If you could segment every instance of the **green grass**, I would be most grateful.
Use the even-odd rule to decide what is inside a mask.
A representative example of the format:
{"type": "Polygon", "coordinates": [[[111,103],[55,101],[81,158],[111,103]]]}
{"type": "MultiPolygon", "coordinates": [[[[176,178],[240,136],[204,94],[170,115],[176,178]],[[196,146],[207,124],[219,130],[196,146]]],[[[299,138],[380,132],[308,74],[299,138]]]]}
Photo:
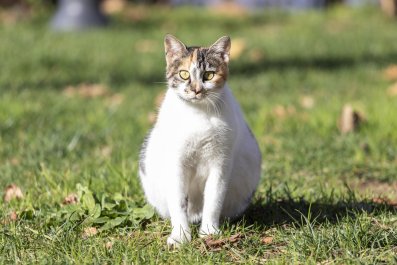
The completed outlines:
{"type": "Polygon", "coordinates": [[[48,14],[36,15],[11,25],[0,25],[0,188],[14,182],[23,189],[24,199],[0,204],[0,263],[144,263],[188,264],[219,263],[340,263],[397,263],[397,210],[392,205],[371,200],[380,196],[396,201],[397,163],[397,98],[385,93],[392,82],[384,78],[383,70],[389,65],[397,62],[397,24],[374,9],[354,9],[336,8],[323,11],[309,11],[294,13],[264,12],[247,15],[228,16],[194,9],[163,9],[156,7],[133,12],[127,11],[113,18],[113,23],[107,29],[67,34],[48,31],[48,14]],[[76,184],[88,187],[99,199],[99,194],[123,198],[131,209],[146,204],[136,175],[140,144],[151,125],[147,115],[155,110],[155,98],[164,88],[164,70],[163,37],[168,31],[189,44],[209,45],[222,35],[230,35],[233,40],[243,41],[245,46],[242,54],[231,62],[229,83],[262,149],[264,170],[261,183],[252,205],[240,220],[224,223],[222,239],[241,232],[242,238],[236,243],[225,243],[220,250],[213,251],[195,234],[194,240],[177,251],[167,250],[166,238],[170,231],[170,223],[155,217],[134,225],[128,223],[87,238],[81,236],[85,227],[93,224],[86,221],[60,217],[61,203],[68,194],[77,191],[76,184]],[[347,102],[364,114],[366,121],[357,132],[341,136],[336,125],[342,108],[347,102]],[[65,90],[68,86],[77,87],[82,83],[103,85],[108,93],[97,97],[67,96],[65,90]],[[308,110],[299,104],[303,95],[314,98],[314,107],[308,110]],[[20,216],[16,222],[5,221],[13,210],[20,216]],[[276,114],[281,107],[291,110],[286,114],[276,114]],[[272,243],[262,243],[262,237],[272,237],[272,243]],[[105,247],[106,242],[114,242],[111,250],[105,247]],[[115,100],[115,96],[123,99],[121,103],[115,100]]]}

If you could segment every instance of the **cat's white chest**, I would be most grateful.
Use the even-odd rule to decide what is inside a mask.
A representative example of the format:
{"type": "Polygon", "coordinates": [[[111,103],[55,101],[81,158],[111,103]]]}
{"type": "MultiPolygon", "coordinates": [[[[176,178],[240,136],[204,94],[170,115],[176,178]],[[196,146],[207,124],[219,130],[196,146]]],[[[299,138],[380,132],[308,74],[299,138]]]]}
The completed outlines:
{"type": "Polygon", "coordinates": [[[194,160],[196,167],[204,167],[210,163],[210,161],[216,159],[220,154],[224,152],[229,138],[227,134],[229,133],[228,124],[224,121],[216,117],[198,117],[189,127],[188,125],[189,131],[185,135],[182,145],[184,150],[184,159],[192,164],[194,160]]]}
{"type": "Polygon", "coordinates": [[[161,135],[163,146],[167,145],[171,157],[178,157],[178,161],[181,165],[185,176],[192,181],[199,179],[205,180],[208,175],[210,168],[217,162],[224,157],[225,154],[230,154],[231,139],[233,133],[231,121],[227,115],[211,114],[198,109],[185,106],[179,109],[177,104],[168,104],[175,102],[168,101],[166,107],[161,113],[160,122],[156,128],[158,135],[161,135]]]}

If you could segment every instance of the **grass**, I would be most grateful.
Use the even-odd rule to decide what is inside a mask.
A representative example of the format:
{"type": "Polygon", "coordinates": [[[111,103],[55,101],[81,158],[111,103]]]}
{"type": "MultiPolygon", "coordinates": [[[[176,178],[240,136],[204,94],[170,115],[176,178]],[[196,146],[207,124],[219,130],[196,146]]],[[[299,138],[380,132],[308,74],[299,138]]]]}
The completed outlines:
{"type": "Polygon", "coordinates": [[[32,15],[18,22],[0,25],[0,188],[14,182],[23,190],[24,199],[0,203],[0,263],[169,263],[173,264],[212,263],[307,263],[312,264],[395,263],[397,249],[396,208],[391,205],[396,200],[397,164],[397,121],[395,114],[397,98],[387,94],[387,89],[393,82],[384,78],[384,69],[397,60],[396,22],[386,18],[376,9],[348,9],[339,7],[326,10],[289,13],[275,11],[230,15],[187,8],[171,9],[133,7],[114,17],[108,29],[65,34],[48,31],[49,14],[32,15]],[[137,162],[140,145],[151,124],[149,114],[155,110],[155,98],[165,88],[163,83],[165,65],[162,39],[166,32],[173,33],[188,44],[209,44],[226,33],[244,50],[240,55],[232,59],[229,84],[241,105],[263,153],[263,177],[252,205],[240,221],[223,223],[220,247],[212,249],[195,235],[193,242],[178,251],[168,251],[165,242],[170,229],[170,223],[155,216],[135,224],[127,223],[91,236],[83,236],[85,227],[96,225],[86,221],[84,213],[78,221],[61,215],[61,202],[69,194],[77,191],[78,184],[90,190],[99,201],[99,193],[113,198],[118,205],[123,199],[131,210],[146,204],[137,177],[137,162]],[[342,108],[347,102],[364,114],[366,122],[355,133],[341,135],[336,125],[342,108]],[[77,91],[84,89],[82,84],[99,86],[99,95],[79,95],[77,91]],[[301,100],[305,96],[315,100],[312,108],[302,107],[301,100]],[[241,234],[241,238],[235,244],[226,240],[230,235],[241,234]],[[7,220],[13,210],[19,215],[16,221],[7,220]]]}

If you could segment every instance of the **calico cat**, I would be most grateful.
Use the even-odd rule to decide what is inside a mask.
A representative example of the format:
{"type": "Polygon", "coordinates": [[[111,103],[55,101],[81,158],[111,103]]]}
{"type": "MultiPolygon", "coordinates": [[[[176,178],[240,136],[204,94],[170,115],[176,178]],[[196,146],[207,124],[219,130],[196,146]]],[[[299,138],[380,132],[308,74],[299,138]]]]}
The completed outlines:
{"type": "Polygon", "coordinates": [[[209,47],[188,47],[171,35],[165,35],[166,77],[168,81],[168,89],[159,111],[157,121],[145,140],[140,154],[139,173],[142,186],[148,202],[153,206],[162,217],[171,219],[172,231],[167,240],[167,244],[175,246],[191,240],[191,231],[188,223],[201,221],[200,236],[219,233],[220,218],[235,218],[242,214],[249,204],[258,184],[261,172],[261,154],[256,140],[244,119],[240,108],[227,84],[229,55],[231,44],[230,38],[226,36],[222,37],[209,47]]]}

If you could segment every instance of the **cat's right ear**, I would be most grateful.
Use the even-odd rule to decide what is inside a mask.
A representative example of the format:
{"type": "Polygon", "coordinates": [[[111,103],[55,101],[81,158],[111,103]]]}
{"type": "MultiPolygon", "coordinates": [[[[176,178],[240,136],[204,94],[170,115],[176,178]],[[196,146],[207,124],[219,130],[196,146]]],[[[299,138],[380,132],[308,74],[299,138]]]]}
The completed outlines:
{"type": "Polygon", "coordinates": [[[186,46],[180,41],[175,37],[170,34],[167,34],[164,39],[165,52],[167,65],[171,64],[175,59],[182,56],[187,50],[186,46]]]}

